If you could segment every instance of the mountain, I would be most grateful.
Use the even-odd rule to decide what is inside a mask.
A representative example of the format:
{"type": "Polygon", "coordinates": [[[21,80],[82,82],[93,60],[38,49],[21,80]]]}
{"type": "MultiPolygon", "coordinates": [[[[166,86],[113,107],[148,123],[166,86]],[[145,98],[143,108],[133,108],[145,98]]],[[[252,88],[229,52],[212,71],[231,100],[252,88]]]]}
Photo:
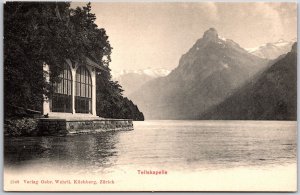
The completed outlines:
{"type": "Polygon", "coordinates": [[[113,79],[117,79],[123,76],[123,75],[130,74],[146,75],[153,78],[161,77],[166,76],[170,73],[170,70],[165,69],[161,68],[151,68],[149,67],[145,69],[134,70],[130,70],[112,71],[112,73],[113,79]]]}
{"type": "Polygon", "coordinates": [[[122,87],[124,91],[123,93],[125,97],[126,96],[127,96],[136,90],[140,87],[145,83],[151,80],[156,78],[161,77],[168,75],[170,71],[165,69],[159,68],[155,69],[151,68],[146,68],[148,69],[133,70],[129,70],[115,71],[112,73],[113,77],[113,80],[118,81],[119,83],[122,87]]]}
{"type": "Polygon", "coordinates": [[[213,108],[203,115],[200,119],[219,119],[226,120],[226,119],[235,120],[296,120],[297,106],[297,45],[296,43],[292,46],[292,50],[284,57],[280,59],[274,64],[254,79],[243,86],[234,94],[219,105],[213,108]]]}
{"type": "Polygon", "coordinates": [[[280,55],[288,53],[291,49],[292,46],[295,41],[286,41],[282,39],[281,39],[276,42],[272,43],[267,43],[258,47],[254,48],[251,48],[247,49],[250,53],[259,57],[269,59],[275,59],[280,55]]]}
{"type": "Polygon", "coordinates": [[[139,107],[144,114],[146,119],[195,119],[207,110],[223,101],[228,97],[239,87],[255,74],[267,67],[268,61],[248,53],[249,52],[242,48],[236,43],[229,39],[220,38],[215,28],[211,28],[204,33],[203,37],[196,41],[190,50],[180,58],[178,67],[173,70],[169,75],[149,81],[142,86],[139,89],[129,96],[139,107]]]}

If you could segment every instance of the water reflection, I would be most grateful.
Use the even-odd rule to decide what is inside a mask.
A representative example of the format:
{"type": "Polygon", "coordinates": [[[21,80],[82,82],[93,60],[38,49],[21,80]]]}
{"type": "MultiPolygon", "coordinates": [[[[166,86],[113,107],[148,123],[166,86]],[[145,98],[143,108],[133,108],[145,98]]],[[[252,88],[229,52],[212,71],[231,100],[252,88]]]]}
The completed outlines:
{"type": "Polygon", "coordinates": [[[25,166],[49,168],[50,169],[54,166],[62,170],[68,169],[78,173],[89,172],[103,172],[129,165],[141,169],[155,168],[171,170],[178,170],[193,171],[207,169],[221,169],[242,166],[259,166],[282,165],[296,162],[296,122],[263,121],[163,121],[152,121],[148,122],[135,122],[135,131],[113,132],[104,132],[99,134],[85,135],[80,135],[61,137],[38,137],[16,138],[5,138],[5,166],[14,169],[25,166]]]}
{"type": "Polygon", "coordinates": [[[62,137],[36,137],[14,138],[5,138],[5,148],[4,152],[5,156],[5,164],[9,166],[22,166],[30,164],[37,164],[39,163],[44,166],[59,165],[61,169],[70,169],[74,168],[79,169],[92,169],[102,167],[110,167],[115,161],[118,154],[115,145],[119,139],[119,132],[105,132],[100,134],[86,135],[78,135],[62,137]]]}

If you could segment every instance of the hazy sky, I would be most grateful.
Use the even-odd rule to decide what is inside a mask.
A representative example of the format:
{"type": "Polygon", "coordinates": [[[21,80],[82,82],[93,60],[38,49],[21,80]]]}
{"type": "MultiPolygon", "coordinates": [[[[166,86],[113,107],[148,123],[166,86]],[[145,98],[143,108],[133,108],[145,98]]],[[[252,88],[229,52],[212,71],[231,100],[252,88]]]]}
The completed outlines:
{"type": "Polygon", "coordinates": [[[297,37],[297,7],[295,3],[206,3],[154,3],[108,3],[92,2],[92,12],[96,14],[97,19],[96,22],[98,26],[106,29],[111,44],[113,48],[112,55],[111,69],[115,71],[125,69],[143,69],[148,67],[172,69],[178,65],[179,58],[190,49],[197,39],[201,38],[204,32],[211,27],[217,28],[219,36],[231,39],[238,43],[245,48],[254,47],[267,42],[273,42],[282,38],[286,40],[290,40],[297,37]]]}

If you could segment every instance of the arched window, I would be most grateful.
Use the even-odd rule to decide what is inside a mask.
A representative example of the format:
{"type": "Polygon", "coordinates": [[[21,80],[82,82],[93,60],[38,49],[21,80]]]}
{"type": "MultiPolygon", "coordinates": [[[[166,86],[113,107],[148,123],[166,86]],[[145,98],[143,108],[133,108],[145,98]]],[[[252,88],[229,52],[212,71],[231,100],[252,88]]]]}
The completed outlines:
{"type": "Polygon", "coordinates": [[[75,104],[75,109],[76,113],[91,113],[92,107],[92,82],[90,74],[86,67],[82,66],[81,66],[77,69],[76,74],[76,85],[75,104]]]}
{"type": "Polygon", "coordinates": [[[53,82],[54,92],[51,99],[51,103],[50,107],[52,112],[72,112],[72,77],[71,73],[70,68],[69,66],[65,64],[64,68],[58,77],[59,77],[59,81],[55,83],[54,84],[53,82]]]}

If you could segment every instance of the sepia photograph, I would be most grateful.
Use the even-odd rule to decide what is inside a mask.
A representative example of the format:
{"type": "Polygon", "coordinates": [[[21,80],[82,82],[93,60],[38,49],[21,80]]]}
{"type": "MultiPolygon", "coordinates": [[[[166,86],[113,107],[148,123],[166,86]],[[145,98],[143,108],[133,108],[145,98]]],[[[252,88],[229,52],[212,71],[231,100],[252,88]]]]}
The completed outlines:
{"type": "Polygon", "coordinates": [[[212,1],[200,2],[81,2],[5,1],[3,5],[3,32],[4,140],[3,191],[65,191],[116,191],[162,192],[166,191],[193,192],[297,192],[297,2],[216,2],[212,1]]]}

